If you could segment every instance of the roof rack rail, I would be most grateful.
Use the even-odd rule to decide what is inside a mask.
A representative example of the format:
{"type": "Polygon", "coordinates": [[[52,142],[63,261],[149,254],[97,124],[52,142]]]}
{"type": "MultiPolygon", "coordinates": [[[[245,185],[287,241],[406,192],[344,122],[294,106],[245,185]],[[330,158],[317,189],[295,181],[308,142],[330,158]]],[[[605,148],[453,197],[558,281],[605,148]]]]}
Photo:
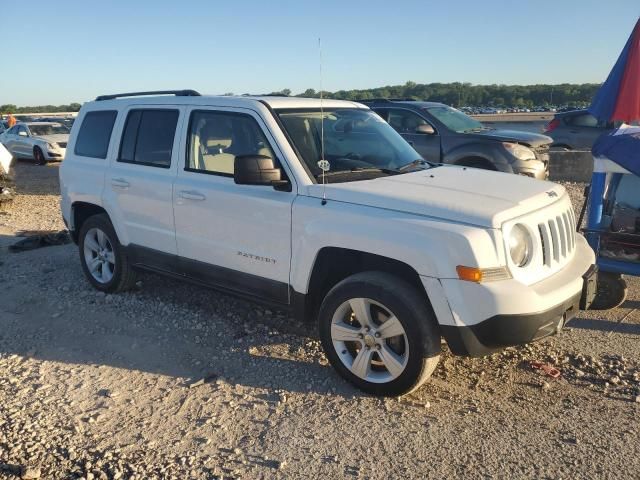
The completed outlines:
{"type": "Polygon", "coordinates": [[[164,95],[187,96],[201,96],[201,94],[194,90],[184,89],[186,90],[167,90],[155,91],[137,92],[114,94],[97,96],[95,100],[98,101],[110,100],[119,98],[124,97],[147,96],[154,95],[164,95]]]}
{"type": "Polygon", "coordinates": [[[357,102],[364,103],[376,102],[383,103],[388,103],[396,101],[420,101],[413,98],[370,98],[368,99],[358,99],[354,100],[357,102]]]}

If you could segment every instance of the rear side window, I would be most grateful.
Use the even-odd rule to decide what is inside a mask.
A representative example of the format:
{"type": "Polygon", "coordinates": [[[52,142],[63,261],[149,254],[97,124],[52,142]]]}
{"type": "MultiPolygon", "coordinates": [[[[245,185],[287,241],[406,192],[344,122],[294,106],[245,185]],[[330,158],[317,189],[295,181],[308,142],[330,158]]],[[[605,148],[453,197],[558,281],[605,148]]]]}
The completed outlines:
{"type": "Polygon", "coordinates": [[[117,111],[94,111],[86,114],[79,131],[74,150],[75,154],[81,156],[105,159],[107,155],[108,147],[115,120],[117,115],[117,111]]]}
{"type": "Polygon", "coordinates": [[[598,120],[593,116],[589,114],[582,114],[580,115],[576,115],[569,118],[569,124],[573,126],[582,127],[587,127],[594,128],[604,126],[599,124],[598,120]]]}
{"type": "Polygon", "coordinates": [[[128,115],[121,141],[120,153],[118,161],[126,163],[132,163],[165,168],[169,168],[171,164],[171,157],[179,112],[175,110],[147,109],[149,110],[131,110],[128,115]]]}

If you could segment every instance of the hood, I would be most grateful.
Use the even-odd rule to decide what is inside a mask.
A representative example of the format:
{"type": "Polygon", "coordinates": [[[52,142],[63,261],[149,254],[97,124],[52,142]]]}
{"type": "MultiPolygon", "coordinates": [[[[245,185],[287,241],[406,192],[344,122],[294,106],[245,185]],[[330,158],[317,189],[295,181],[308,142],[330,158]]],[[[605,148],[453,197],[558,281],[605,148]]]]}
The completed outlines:
{"type": "MultiPolygon", "coordinates": [[[[450,166],[442,166],[400,175],[388,176],[369,180],[330,184],[326,184],[326,199],[427,216],[455,222],[491,228],[499,228],[506,221],[547,206],[561,199],[566,193],[564,187],[550,182],[537,180],[512,174],[469,168],[450,166]]],[[[323,185],[317,184],[309,187],[309,195],[321,198],[323,185]]]]}
{"type": "Polygon", "coordinates": [[[50,143],[56,143],[61,142],[63,143],[68,142],[69,134],[53,134],[51,135],[39,135],[32,137],[34,138],[43,140],[50,143]]]}
{"type": "Polygon", "coordinates": [[[491,129],[469,133],[467,135],[479,138],[486,138],[488,137],[503,142],[514,142],[528,145],[535,148],[543,145],[550,144],[554,141],[551,138],[545,135],[529,132],[515,130],[499,129],[491,129]]]}

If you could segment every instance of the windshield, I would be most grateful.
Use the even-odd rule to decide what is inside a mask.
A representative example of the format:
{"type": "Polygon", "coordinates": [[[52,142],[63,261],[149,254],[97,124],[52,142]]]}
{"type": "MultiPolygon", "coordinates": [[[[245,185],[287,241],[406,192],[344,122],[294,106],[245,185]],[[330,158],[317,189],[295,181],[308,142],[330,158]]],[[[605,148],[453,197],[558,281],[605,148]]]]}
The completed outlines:
{"type": "Polygon", "coordinates": [[[321,122],[322,115],[320,110],[284,110],[277,112],[286,130],[312,174],[318,179],[323,172],[317,164],[322,158],[321,128],[324,123],[324,159],[329,162],[329,170],[325,173],[332,177],[341,172],[339,179],[331,178],[331,182],[361,179],[355,172],[376,170],[376,176],[401,173],[396,170],[422,158],[419,154],[392,128],[373,111],[362,109],[328,109],[323,112],[325,121],[321,122]],[[349,178],[349,173],[355,173],[357,178],[349,178]]]}
{"type": "Polygon", "coordinates": [[[459,133],[476,130],[480,130],[485,128],[481,123],[471,118],[459,110],[446,106],[438,106],[425,109],[448,128],[459,133]]]}
{"type": "Polygon", "coordinates": [[[33,124],[28,126],[32,135],[36,136],[40,136],[60,134],[69,134],[69,129],[65,126],[58,124],[35,125],[33,124]]]}

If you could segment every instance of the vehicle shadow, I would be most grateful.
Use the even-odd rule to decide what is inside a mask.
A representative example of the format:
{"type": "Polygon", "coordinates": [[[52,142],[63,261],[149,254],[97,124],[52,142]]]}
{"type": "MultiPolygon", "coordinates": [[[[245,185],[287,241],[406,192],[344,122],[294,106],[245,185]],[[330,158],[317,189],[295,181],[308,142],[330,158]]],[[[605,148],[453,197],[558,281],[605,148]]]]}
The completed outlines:
{"type": "Polygon", "coordinates": [[[634,335],[640,335],[640,324],[622,322],[600,319],[585,318],[579,317],[575,317],[567,323],[567,327],[588,330],[593,330],[605,332],[613,332],[634,335]]]}
{"type": "Polygon", "coordinates": [[[78,278],[79,291],[74,293],[68,309],[60,309],[59,305],[42,304],[35,292],[25,292],[24,288],[0,278],[0,315],[2,327],[0,334],[0,353],[71,365],[99,365],[175,377],[179,385],[186,387],[201,379],[205,384],[220,378],[231,384],[276,390],[348,396],[363,395],[343,381],[324,360],[317,345],[309,347],[313,340],[313,330],[310,326],[298,323],[276,310],[269,316],[263,312],[271,310],[205,288],[188,285],[165,278],[145,274],[141,291],[107,297],[94,294],[84,279],[78,278]],[[132,307],[149,303],[149,315],[132,316],[132,307]]]}

